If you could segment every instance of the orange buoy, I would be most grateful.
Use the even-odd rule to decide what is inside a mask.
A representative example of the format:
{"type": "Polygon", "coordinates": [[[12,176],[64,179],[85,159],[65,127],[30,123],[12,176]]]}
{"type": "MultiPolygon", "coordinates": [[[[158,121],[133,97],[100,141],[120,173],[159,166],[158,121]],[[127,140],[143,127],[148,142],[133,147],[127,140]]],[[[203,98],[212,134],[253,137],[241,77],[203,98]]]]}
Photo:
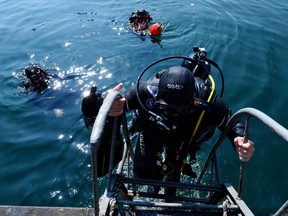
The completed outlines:
{"type": "Polygon", "coordinates": [[[157,36],[161,34],[162,30],[162,25],[158,23],[156,23],[154,24],[149,27],[149,31],[151,36],[157,36]]]}

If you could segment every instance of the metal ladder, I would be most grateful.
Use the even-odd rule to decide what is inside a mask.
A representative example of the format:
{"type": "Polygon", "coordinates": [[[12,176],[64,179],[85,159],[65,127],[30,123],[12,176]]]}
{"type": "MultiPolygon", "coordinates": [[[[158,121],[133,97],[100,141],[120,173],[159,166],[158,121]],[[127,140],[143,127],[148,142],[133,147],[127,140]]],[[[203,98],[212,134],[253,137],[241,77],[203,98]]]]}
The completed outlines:
{"type": "MultiPolygon", "coordinates": [[[[218,149],[223,141],[226,137],[228,132],[239,119],[246,118],[245,131],[245,135],[248,136],[249,119],[253,117],[259,120],[270,128],[288,143],[288,131],[275,121],[260,111],[253,108],[244,108],[235,113],[228,122],[227,126],[211,149],[202,169],[196,181],[188,181],[177,183],[172,182],[141,179],[130,177],[130,167],[132,166],[134,155],[128,131],[126,116],[124,113],[121,120],[125,143],[125,147],[121,162],[118,165],[117,170],[113,169],[113,164],[115,141],[115,136],[112,134],[112,145],[110,155],[110,166],[107,186],[104,194],[99,199],[98,194],[99,182],[96,163],[97,159],[97,149],[101,142],[102,131],[111,106],[113,102],[120,94],[117,92],[111,92],[105,99],[107,103],[103,104],[96,119],[90,140],[91,146],[91,157],[93,180],[94,203],[95,215],[226,215],[254,215],[243,200],[241,198],[243,184],[244,170],[245,167],[243,163],[240,168],[240,172],[238,193],[231,184],[221,182],[220,174],[216,154],[218,149]],[[160,187],[161,190],[166,187],[177,188],[177,194],[172,196],[165,195],[164,193],[152,193],[146,190],[150,187],[160,187]],[[190,196],[191,192],[198,194],[196,197],[190,196]],[[202,182],[208,180],[205,176],[209,175],[208,182],[202,182]]],[[[118,117],[114,118],[115,133],[118,117]]]]}

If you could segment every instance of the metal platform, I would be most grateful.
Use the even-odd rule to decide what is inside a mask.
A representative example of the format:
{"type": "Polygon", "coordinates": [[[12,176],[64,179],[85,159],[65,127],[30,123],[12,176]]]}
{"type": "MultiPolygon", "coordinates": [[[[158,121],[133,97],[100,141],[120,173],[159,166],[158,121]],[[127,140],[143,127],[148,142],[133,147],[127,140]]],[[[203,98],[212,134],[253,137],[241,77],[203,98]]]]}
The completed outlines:
{"type": "Polygon", "coordinates": [[[50,207],[46,207],[26,206],[0,206],[0,215],[3,216],[94,216],[94,209],[92,208],[76,208],[50,207]]]}

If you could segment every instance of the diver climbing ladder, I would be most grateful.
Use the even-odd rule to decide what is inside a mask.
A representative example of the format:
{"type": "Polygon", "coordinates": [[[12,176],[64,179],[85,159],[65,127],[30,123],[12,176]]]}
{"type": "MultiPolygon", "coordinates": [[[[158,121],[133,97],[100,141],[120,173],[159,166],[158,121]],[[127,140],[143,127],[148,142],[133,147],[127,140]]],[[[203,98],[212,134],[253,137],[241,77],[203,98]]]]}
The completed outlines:
{"type": "Polygon", "coordinates": [[[213,146],[200,173],[196,183],[189,183],[189,181],[184,181],[187,183],[175,183],[171,182],[141,179],[130,177],[130,167],[133,162],[133,149],[130,141],[125,114],[122,118],[122,127],[125,140],[125,147],[122,159],[118,166],[117,171],[114,171],[113,164],[115,141],[115,134],[118,117],[115,117],[112,139],[112,146],[110,154],[110,164],[107,185],[105,192],[100,198],[98,196],[99,190],[96,161],[97,161],[97,150],[101,143],[101,138],[108,113],[115,99],[121,95],[117,92],[112,92],[107,96],[105,105],[102,106],[96,119],[91,136],[91,157],[92,163],[95,215],[254,215],[246,204],[241,198],[243,179],[244,174],[240,172],[239,188],[237,192],[230,183],[222,183],[221,181],[216,152],[222,142],[226,137],[233,124],[241,118],[246,118],[246,125],[245,131],[247,136],[249,120],[251,117],[255,117],[270,128],[288,143],[288,131],[272,119],[258,110],[251,108],[244,108],[235,113],[230,120],[226,128],[213,146]],[[158,186],[162,189],[166,187],[178,189],[177,195],[169,196],[160,192],[156,193],[146,188],[153,188],[158,186]],[[207,174],[209,177],[209,182],[202,182],[207,174]],[[190,196],[191,192],[198,196],[190,196]],[[210,169],[207,168],[211,165],[210,169]]]}

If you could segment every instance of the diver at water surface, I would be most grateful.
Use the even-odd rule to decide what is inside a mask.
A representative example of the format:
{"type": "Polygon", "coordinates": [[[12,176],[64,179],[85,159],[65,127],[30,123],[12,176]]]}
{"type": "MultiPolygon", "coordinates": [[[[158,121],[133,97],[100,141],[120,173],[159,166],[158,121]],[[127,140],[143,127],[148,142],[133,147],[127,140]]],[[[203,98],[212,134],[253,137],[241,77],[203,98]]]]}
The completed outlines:
{"type": "Polygon", "coordinates": [[[35,64],[32,65],[25,68],[25,77],[28,79],[23,83],[20,86],[28,90],[40,93],[40,92],[48,87],[49,77],[46,71],[45,71],[35,64]]]}
{"type": "Polygon", "coordinates": [[[24,71],[24,79],[20,85],[26,92],[30,102],[32,102],[39,107],[40,107],[45,111],[53,110],[56,116],[59,117],[63,116],[64,112],[64,108],[70,107],[72,102],[79,98],[80,92],[76,91],[71,88],[63,87],[63,82],[65,82],[69,79],[72,80],[78,75],[71,75],[63,78],[63,76],[55,73],[57,70],[50,70],[50,73],[43,69],[37,64],[33,64],[26,67],[24,71]]]}
{"type": "Polygon", "coordinates": [[[140,36],[146,36],[147,34],[154,38],[160,35],[162,31],[162,24],[156,23],[151,23],[151,22],[153,19],[150,15],[146,10],[142,10],[142,11],[137,10],[132,13],[129,19],[129,26],[130,28],[133,32],[134,33],[140,36]]]}
{"type": "Polygon", "coordinates": [[[152,18],[148,12],[144,10],[140,11],[138,10],[134,12],[133,11],[129,19],[130,28],[134,30],[135,31],[142,31],[149,28],[147,27],[152,19],[152,18]]]}

